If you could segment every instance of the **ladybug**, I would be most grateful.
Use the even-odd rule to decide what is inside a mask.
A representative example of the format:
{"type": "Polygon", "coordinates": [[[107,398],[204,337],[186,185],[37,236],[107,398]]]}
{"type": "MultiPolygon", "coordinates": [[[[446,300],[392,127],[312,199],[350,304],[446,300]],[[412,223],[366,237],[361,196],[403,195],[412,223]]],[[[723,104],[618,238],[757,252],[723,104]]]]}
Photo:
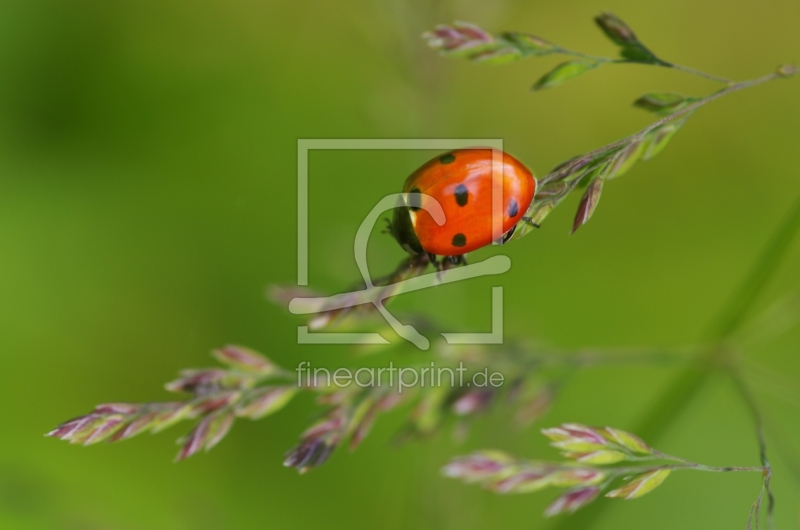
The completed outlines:
{"type": "Polygon", "coordinates": [[[450,151],[429,161],[409,176],[404,185],[402,197],[395,209],[390,231],[403,248],[413,256],[426,253],[435,265],[437,256],[446,257],[451,264],[465,263],[463,255],[495,242],[502,245],[511,237],[520,221],[533,222],[524,216],[536,192],[537,182],[532,172],[515,158],[502,152],[502,212],[502,237],[494,241],[492,231],[492,183],[493,150],[489,148],[472,148],[450,151]],[[438,201],[445,215],[445,223],[439,226],[429,212],[421,206],[431,199],[438,201]]]}

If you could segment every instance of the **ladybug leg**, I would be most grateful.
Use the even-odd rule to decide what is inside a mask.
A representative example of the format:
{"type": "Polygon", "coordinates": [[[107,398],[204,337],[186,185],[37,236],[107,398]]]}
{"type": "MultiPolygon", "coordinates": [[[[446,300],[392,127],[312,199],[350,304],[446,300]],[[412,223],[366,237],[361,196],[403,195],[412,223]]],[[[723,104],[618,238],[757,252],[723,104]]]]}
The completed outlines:
{"type": "Polygon", "coordinates": [[[504,244],[512,237],[515,232],[517,225],[514,225],[513,227],[500,238],[496,241],[495,240],[495,244],[499,245],[503,245],[504,244]]]}
{"type": "Polygon", "coordinates": [[[449,257],[443,256],[441,260],[433,262],[435,268],[437,272],[437,278],[440,283],[443,281],[443,276],[445,271],[449,269],[449,257]]]}
{"type": "Polygon", "coordinates": [[[448,256],[442,260],[441,270],[448,270],[458,266],[467,264],[467,260],[463,254],[459,256],[448,256]]]}
{"type": "Polygon", "coordinates": [[[433,262],[438,274],[438,278],[441,283],[443,276],[445,271],[449,270],[458,266],[465,265],[467,263],[464,255],[456,255],[452,256],[443,256],[442,259],[437,262],[433,262]]]}
{"type": "Polygon", "coordinates": [[[535,227],[536,228],[540,228],[540,225],[534,222],[533,223],[533,219],[529,217],[522,217],[522,220],[535,227]]]}
{"type": "Polygon", "coordinates": [[[435,254],[428,253],[428,258],[430,262],[434,267],[436,269],[439,282],[441,282],[443,278],[443,273],[449,268],[448,265],[449,261],[448,257],[443,257],[440,261],[435,254]]]}

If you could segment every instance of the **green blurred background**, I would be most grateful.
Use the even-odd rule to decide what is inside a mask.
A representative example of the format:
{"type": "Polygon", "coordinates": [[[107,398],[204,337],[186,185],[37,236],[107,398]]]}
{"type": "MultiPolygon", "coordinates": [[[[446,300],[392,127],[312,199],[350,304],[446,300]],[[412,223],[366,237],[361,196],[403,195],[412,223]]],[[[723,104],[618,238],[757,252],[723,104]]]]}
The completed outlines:
{"type": "MultiPolygon", "coordinates": [[[[231,341],[257,348],[288,368],[305,359],[334,366],[353,362],[347,348],[296,345],[297,320],[265,299],[266,285],[296,281],[296,147],[298,138],[503,138],[509,151],[542,174],[559,161],[637,131],[653,118],[629,105],[641,93],[654,90],[704,95],[718,88],[710,82],[646,65],[601,68],[552,91],[530,94],[528,86],[561,59],[546,57],[494,68],[438,58],[418,36],[437,23],[468,19],[490,29],[530,31],[574,49],[612,56],[614,48],[593,25],[590,17],[608,8],[627,20],[647,44],[666,59],[736,79],[748,79],[800,58],[800,4],[796,0],[728,1],[359,1],[349,2],[7,1],[0,2],[0,343],[0,528],[31,529],[387,528],[543,528],[553,524],[540,516],[554,493],[500,497],[440,477],[438,469],[452,455],[492,446],[532,457],[553,458],[535,429],[517,433],[496,417],[479,421],[467,442],[459,447],[448,434],[395,449],[387,445],[403,414],[384,419],[356,453],[339,452],[326,465],[303,477],[281,466],[282,456],[313,417],[314,405],[306,396],[264,422],[241,422],[216,450],[173,465],[174,441],[189,425],[119,444],[79,448],[41,436],[45,431],[101,402],[168,399],[162,385],[183,367],[211,365],[208,350],[231,341]]],[[[699,111],[662,154],[608,185],[594,219],[574,236],[567,237],[577,196],[557,209],[538,232],[502,249],[514,262],[510,273],[404,296],[397,306],[441,316],[449,330],[488,328],[490,285],[505,285],[505,336],[530,337],[562,348],[641,345],[672,346],[695,342],[718,314],[800,192],[800,78],[734,94],[699,111]]],[[[310,284],[331,293],[359,278],[351,250],[356,227],[379,197],[398,191],[407,174],[431,156],[431,152],[319,152],[310,156],[310,284]]],[[[596,528],[742,528],[759,488],[758,476],[678,473],[653,494],[634,502],[611,501],[596,528]]],[[[757,465],[757,449],[749,418],[728,381],[714,379],[658,443],[660,449],[713,465],[757,465]]],[[[631,367],[586,370],[564,392],[542,425],[571,421],[631,428],[670,381],[672,369],[631,367]]],[[[774,341],[749,347],[745,354],[797,385],[800,363],[797,329],[774,341]]],[[[763,384],[754,388],[770,422],[783,428],[788,451],[800,456],[798,408],[763,384]]],[[[781,528],[798,527],[800,492],[785,459],[775,454],[775,486],[781,528]]],[[[760,309],[799,287],[800,240],[758,303],[760,309]]],[[[391,239],[375,231],[369,251],[374,274],[390,271],[404,254],[391,239]]],[[[476,261],[498,250],[476,252],[476,261]]]]}

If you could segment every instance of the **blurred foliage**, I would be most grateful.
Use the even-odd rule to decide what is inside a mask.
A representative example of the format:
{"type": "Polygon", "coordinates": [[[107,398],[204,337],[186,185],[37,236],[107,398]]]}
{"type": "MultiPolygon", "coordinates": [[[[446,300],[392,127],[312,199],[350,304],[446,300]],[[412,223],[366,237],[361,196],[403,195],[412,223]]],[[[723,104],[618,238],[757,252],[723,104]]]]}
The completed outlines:
{"type": "MultiPolygon", "coordinates": [[[[241,423],[215,451],[171,466],[170,434],[81,450],[41,437],[60,421],[101,402],[170,399],[152,392],[181,368],[205,363],[208,349],[229,342],[248,344],[288,368],[305,359],[334,367],[352,360],[346,346],[298,347],[295,321],[265,300],[264,286],[295,279],[295,183],[297,138],[448,137],[504,138],[507,149],[540,174],[563,160],[637,131],[653,119],[629,105],[640,94],[660,90],[684,94],[708,94],[711,82],[647,66],[607,66],[553,90],[532,94],[526,88],[561,61],[554,56],[497,69],[440,60],[419,36],[442,20],[475,20],[490,28],[520,28],[583,49],[617,50],[586,19],[607,7],[624,16],[654,50],[669,52],[669,59],[734,79],[750,79],[796,57],[800,4],[787,0],[758,4],[721,2],[476,2],[369,2],[302,4],[295,2],[23,2],[0,2],[0,223],[3,365],[0,372],[3,436],[0,440],[0,527],[26,529],[195,529],[326,526],[330,528],[503,528],[536,522],[552,496],[495,497],[442,479],[438,470],[453,455],[488,446],[534,457],[553,454],[534,431],[509,432],[504,418],[481,418],[461,448],[445,435],[397,449],[385,447],[403,419],[388,414],[354,455],[338,458],[302,478],[281,466],[280,458],[310,421],[315,405],[305,397],[267,422],[241,423]]],[[[501,251],[512,257],[512,270],[501,278],[484,278],[400,297],[396,307],[441,316],[450,330],[485,330],[490,324],[490,285],[505,285],[505,335],[535,338],[561,347],[683,344],[696,340],[739,283],[798,193],[800,106],[797,82],[775,83],[725,99],[699,111],[656,161],[635,166],[605,197],[592,222],[570,239],[571,207],[555,211],[545,227],[521,241],[476,253],[476,260],[501,251]]],[[[377,198],[399,190],[406,175],[432,155],[422,152],[316,152],[311,154],[310,282],[324,291],[338,291],[359,276],[351,255],[354,232],[377,198]]],[[[646,521],[653,528],[741,527],[758,483],[754,476],[672,476],[655,495],[610,510],[594,528],[626,527],[646,521]]],[[[714,378],[659,444],[659,449],[712,465],[757,465],[752,428],[729,383],[714,378]]],[[[549,426],[569,421],[629,428],[669,380],[669,368],[632,366],[589,370],[575,376],[545,420],[549,426]]],[[[748,347],[743,354],[789,384],[756,386],[777,444],[798,452],[800,428],[797,424],[798,329],[748,347]]],[[[798,490],[784,457],[776,456],[773,489],[780,494],[778,526],[796,526],[798,490]]],[[[797,287],[800,249],[796,243],[759,303],[763,309],[797,287]]],[[[390,272],[403,252],[377,228],[370,246],[370,270],[390,272]]]]}

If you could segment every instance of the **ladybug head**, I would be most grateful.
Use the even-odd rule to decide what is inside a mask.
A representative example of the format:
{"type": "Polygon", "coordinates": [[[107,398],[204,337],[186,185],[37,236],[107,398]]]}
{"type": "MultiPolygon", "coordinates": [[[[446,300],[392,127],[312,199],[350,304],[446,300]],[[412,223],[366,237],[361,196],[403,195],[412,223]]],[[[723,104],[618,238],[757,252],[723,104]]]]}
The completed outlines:
{"type": "Polygon", "coordinates": [[[389,224],[388,230],[402,248],[412,256],[417,256],[425,253],[418,239],[411,221],[410,211],[410,207],[401,199],[394,210],[393,219],[389,224]]]}

